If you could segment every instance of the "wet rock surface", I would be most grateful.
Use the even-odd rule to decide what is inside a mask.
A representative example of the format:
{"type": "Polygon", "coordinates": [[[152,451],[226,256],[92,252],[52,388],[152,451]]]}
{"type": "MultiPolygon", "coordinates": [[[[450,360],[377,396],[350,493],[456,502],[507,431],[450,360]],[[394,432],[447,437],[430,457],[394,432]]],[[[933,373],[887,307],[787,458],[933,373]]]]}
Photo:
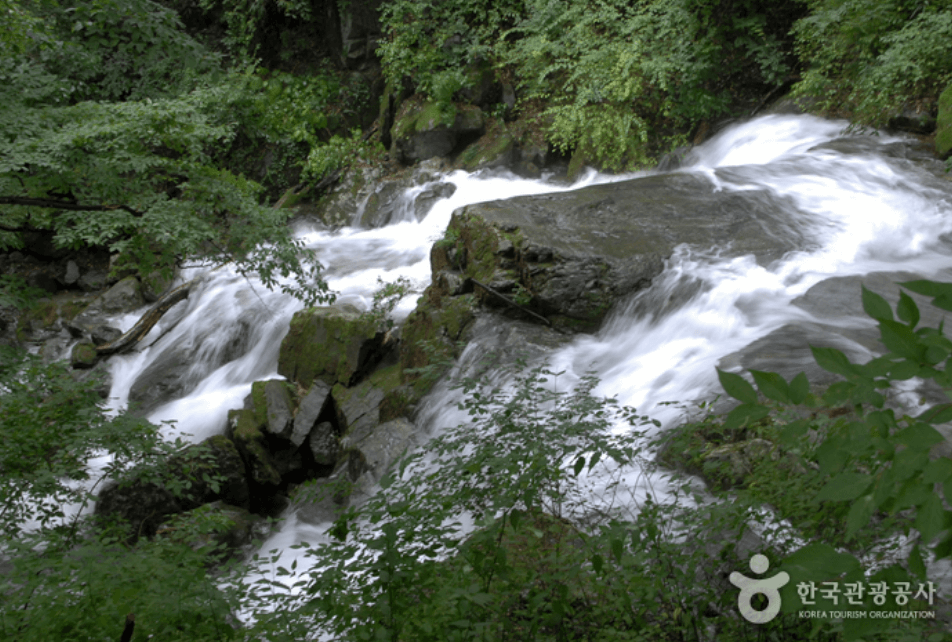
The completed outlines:
{"type": "Polygon", "coordinates": [[[778,259],[804,242],[783,213],[791,208],[767,191],[720,192],[704,177],[682,174],[647,177],[564,192],[473,205],[455,211],[443,246],[431,256],[434,275],[446,269],[487,286],[473,289],[481,304],[504,309],[510,306],[489,290],[513,295],[524,307],[564,327],[586,331],[597,328],[615,301],[648,287],[676,246],[684,244],[703,250],[722,246],[728,255],[754,254],[763,265],[778,259]]]}
{"type": "Polygon", "coordinates": [[[97,515],[106,520],[120,520],[127,525],[127,537],[133,541],[141,537],[153,537],[160,526],[169,516],[218,500],[240,507],[249,506],[249,494],[244,465],[232,441],[223,436],[217,436],[189,448],[181,454],[169,460],[165,466],[151,477],[137,477],[126,479],[105,489],[99,496],[95,511],[97,515]],[[172,488],[183,489],[174,493],[172,488]]]}
{"type": "Polygon", "coordinates": [[[293,316],[288,334],[282,342],[278,365],[278,373],[308,389],[317,378],[330,385],[341,384],[348,387],[379,362],[385,352],[386,335],[378,330],[375,321],[361,314],[354,306],[346,305],[309,308],[298,312],[293,316]]]}
{"type": "Polygon", "coordinates": [[[462,140],[477,138],[485,129],[484,117],[481,110],[477,107],[469,105],[457,105],[450,115],[436,103],[424,101],[421,96],[406,101],[401,105],[390,132],[392,141],[391,153],[405,164],[451,154],[462,140]]]}
{"type": "MultiPolygon", "coordinates": [[[[844,352],[851,361],[862,362],[885,352],[876,322],[865,314],[862,303],[862,287],[883,296],[894,310],[899,298],[900,282],[924,278],[911,272],[874,272],[869,274],[828,278],[818,283],[791,303],[806,312],[807,318],[799,322],[784,325],[740,350],[721,359],[717,367],[725,370],[752,369],[777,372],[788,380],[803,371],[813,385],[820,388],[837,381],[840,377],[818,367],[809,346],[836,348],[844,352]]],[[[906,294],[913,298],[920,310],[919,327],[937,327],[946,313],[929,304],[930,299],[906,290],[906,294]]],[[[938,275],[938,280],[951,279],[952,274],[938,275]]]]}

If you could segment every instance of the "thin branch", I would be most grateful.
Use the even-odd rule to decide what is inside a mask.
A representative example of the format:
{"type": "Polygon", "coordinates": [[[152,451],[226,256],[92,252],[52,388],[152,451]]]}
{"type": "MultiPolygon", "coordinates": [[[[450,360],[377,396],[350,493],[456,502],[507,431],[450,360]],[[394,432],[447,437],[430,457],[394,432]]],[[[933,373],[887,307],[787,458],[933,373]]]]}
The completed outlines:
{"type": "Polygon", "coordinates": [[[55,199],[23,197],[0,196],[0,205],[12,205],[31,206],[64,210],[73,211],[106,211],[123,210],[137,217],[141,217],[145,214],[126,205],[108,205],[98,204],[84,205],[71,201],[55,199]]]}
{"type": "Polygon", "coordinates": [[[563,334],[567,334],[564,330],[552,324],[550,320],[536,313],[517,303],[513,300],[505,295],[475,279],[470,279],[472,283],[482,288],[488,292],[498,297],[510,305],[526,313],[539,320],[548,326],[563,334]]]}

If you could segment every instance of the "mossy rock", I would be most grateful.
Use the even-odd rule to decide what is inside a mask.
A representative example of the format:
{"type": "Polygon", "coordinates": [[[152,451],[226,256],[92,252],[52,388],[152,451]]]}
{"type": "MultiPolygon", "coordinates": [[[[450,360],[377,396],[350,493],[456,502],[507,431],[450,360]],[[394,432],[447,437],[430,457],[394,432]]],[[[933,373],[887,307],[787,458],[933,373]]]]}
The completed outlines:
{"type": "Polygon", "coordinates": [[[375,321],[351,306],[309,308],[295,313],[291,321],[289,332],[282,342],[279,355],[278,373],[295,382],[306,390],[316,378],[332,386],[339,383],[349,387],[383,357],[384,345],[384,333],[378,331],[375,321]]]}
{"type": "Polygon", "coordinates": [[[400,368],[402,381],[411,385],[408,405],[412,404],[426,393],[432,386],[448,369],[452,360],[459,356],[458,342],[462,341],[475,318],[476,299],[472,294],[455,297],[441,297],[431,285],[403,326],[400,348],[400,368]]]}
{"type": "Polygon", "coordinates": [[[268,487],[279,487],[282,482],[282,477],[276,461],[272,456],[268,448],[263,431],[263,425],[258,423],[254,410],[240,409],[228,411],[228,433],[241,455],[248,468],[249,477],[256,484],[268,487]]]}
{"type": "Polygon", "coordinates": [[[515,150],[515,141],[503,122],[495,119],[485,135],[462,151],[456,161],[458,166],[467,171],[473,171],[484,168],[508,167],[513,163],[515,150]]]}
{"type": "Polygon", "coordinates": [[[28,340],[31,335],[57,331],[77,317],[86,307],[89,303],[89,298],[86,296],[70,294],[59,294],[49,299],[42,299],[17,317],[17,338],[21,341],[28,340]]]}
{"type": "Polygon", "coordinates": [[[353,388],[349,388],[338,384],[334,386],[331,392],[337,416],[337,423],[345,440],[353,441],[362,439],[373,431],[380,422],[380,407],[385,395],[384,391],[368,379],[353,388]]]}
{"type": "Polygon", "coordinates": [[[294,385],[289,382],[275,379],[266,381],[258,381],[253,383],[251,392],[252,406],[256,423],[266,428],[269,432],[286,438],[290,436],[293,414],[296,403],[296,391],[294,385]]]}
{"type": "Polygon", "coordinates": [[[140,537],[152,537],[168,516],[193,509],[203,504],[221,499],[233,504],[247,506],[249,497],[244,464],[234,444],[226,436],[220,435],[189,447],[185,452],[169,459],[163,468],[148,476],[130,477],[104,490],[98,498],[95,514],[106,519],[120,520],[125,523],[125,539],[133,542],[140,537]]]}
{"type": "Polygon", "coordinates": [[[217,501],[178,515],[161,526],[157,534],[162,537],[191,546],[194,550],[207,551],[211,557],[210,562],[219,562],[242,555],[243,549],[247,547],[258,537],[266,534],[268,527],[265,519],[246,510],[220,501],[217,501]]]}
{"type": "Polygon", "coordinates": [[[80,342],[73,346],[70,357],[70,361],[73,368],[82,369],[86,369],[94,367],[99,360],[99,356],[94,345],[89,342],[80,342]]]}
{"type": "Polygon", "coordinates": [[[938,103],[938,110],[935,145],[937,154],[942,158],[946,158],[952,155],[952,83],[943,92],[940,96],[938,103]]]}
{"type": "Polygon", "coordinates": [[[453,152],[461,136],[472,136],[481,134],[484,129],[483,115],[479,108],[469,105],[441,105],[435,102],[424,100],[422,96],[417,95],[403,102],[395,118],[391,133],[393,153],[403,162],[408,164],[433,157],[446,156],[453,152]]]}

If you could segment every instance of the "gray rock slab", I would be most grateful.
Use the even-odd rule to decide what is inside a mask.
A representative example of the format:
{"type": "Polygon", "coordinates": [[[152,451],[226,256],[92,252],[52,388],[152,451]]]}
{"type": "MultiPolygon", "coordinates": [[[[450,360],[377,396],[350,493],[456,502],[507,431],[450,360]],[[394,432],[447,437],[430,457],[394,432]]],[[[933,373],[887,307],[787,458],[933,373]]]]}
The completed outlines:
{"type": "Polygon", "coordinates": [[[330,386],[320,380],[316,380],[300,404],[293,421],[294,425],[289,440],[296,446],[300,446],[315,427],[318,418],[327,405],[331,392],[330,386]]]}

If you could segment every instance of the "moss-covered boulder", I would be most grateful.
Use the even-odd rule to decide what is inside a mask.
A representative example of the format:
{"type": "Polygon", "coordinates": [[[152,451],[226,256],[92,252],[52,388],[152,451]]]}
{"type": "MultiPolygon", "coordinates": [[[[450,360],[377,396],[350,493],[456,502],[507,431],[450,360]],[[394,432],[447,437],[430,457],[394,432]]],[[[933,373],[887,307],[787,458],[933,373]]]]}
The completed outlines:
{"type": "Polygon", "coordinates": [[[105,489],[98,498],[96,514],[105,520],[124,522],[127,539],[133,541],[143,536],[151,537],[168,517],[220,499],[236,506],[247,507],[249,503],[249,492],[245,474],[245,466],[234,444],[226,436],[218,435],[186,449],[182,454],[172,458],[159,470],[141,471],[105,489]]]}
{"type": "Polygon", "coordinates": [[[345,386],[354,384],[383,357],[387,349],[385,333],[379,331],[376,323],[372,318],[361,314],[354,306],[345,305],[341,306],[307,308],[295,313],[291,321],[289,331],[282,342],[279,355],[278,373],[308,389],[316,378],[332,386],[339,383],[345,386]]]}
{"type": "Polygon", "coordinates": [[[69,293],[62,293],[37,301],[30,309],[18,313],[12,308],[7,308],[9,329],[13,331],[16,341],[21,342],[37,343],[47,341],[56,337],[78,338],[84,335],[71,331],[71,323],[89,303],[88,297],[69,293]]]}
{"type": "Polygon", "coordinates": [[[369,381],[365,381],[353,388],[347,388],[339,384],[333,387],[332,394],[337,414],[337,422],[342,434],[347,438],[359,438],[372,432],[380,422],[380,405],[386,393],[369,381]]]}
{"type": "Polygon", "coordinates": [[[434,102],[428,102],[418,95],[403,102],[396,116],[391,130],[392,152],[402,163],[411,164],[417,161],[451,154],[461,140],[474,139],[484,132],[484,120],[481,110],[477,107],[469,105],[455,105],[451,109],[434,102]]]}
{"type": "Polygon", "coordinates": [[[70,356],[70,361],[73,368],[82,369],[86,369],[94,367],[99,359],[95,345],[89,342],[80,342],[73,346],[70,356]]]}
{"type": "Polygon", "coordinates": [[[157,534],[162,537],[191,546],[193,549],[206,551],[210,556],[210,562],[220,562],[242,555],[252,542],[267,535],[269,528],[267,521],[262,517],[242,508],[230,505],[220,500],[177,515],[162,525],[157,534]]]}
{"type": "Polygon", "coordinates": [[[292,384],[282,380],[269,380],[253,382],[251,396],[256,423],[272,434],[290,440],[295,402],[294,396],[295,390],[292,384]]]}
{"type": "Polygon", "coordinates": [[[405,418],[399,418],[375,426],[371,431],[362,434],[354,433],[344,438],[341,446],[349,452],[354,461],[359,460],[362,473],[356,477],[357,490],[369,491],[371,486],[379,482],[389,469],[391,465],[416,444],[416,426],[405,418]]]}
{"type": "Polygon", "coordinates": [[[505,124],[502,120],[494,119],[488,128],[486,133],[478,140],[464,149],[456,160],[457,165],[464,170],[471,171],[486,168],[509,167],[513,165],[516,155],[516,143],[505,124]]]}
{"type": "Polygon", "coordinates": [[[946,158],[952,155],[952,83],[943,92],[940,96],[938,104],[938,113],[936,127],[936,137],[935,142],[937,154],[942,158],[946,158]]]}
{"type": "Polygon", "coordinates": [[[250,481],[255,485],[273,489],[280,487],[282,483],[282,478],[278,463],[270,452],[261,424],[257,420],[255,410],[243,409],[228,411],[228,434],[233,440],[247,467],[250,481]]]}

